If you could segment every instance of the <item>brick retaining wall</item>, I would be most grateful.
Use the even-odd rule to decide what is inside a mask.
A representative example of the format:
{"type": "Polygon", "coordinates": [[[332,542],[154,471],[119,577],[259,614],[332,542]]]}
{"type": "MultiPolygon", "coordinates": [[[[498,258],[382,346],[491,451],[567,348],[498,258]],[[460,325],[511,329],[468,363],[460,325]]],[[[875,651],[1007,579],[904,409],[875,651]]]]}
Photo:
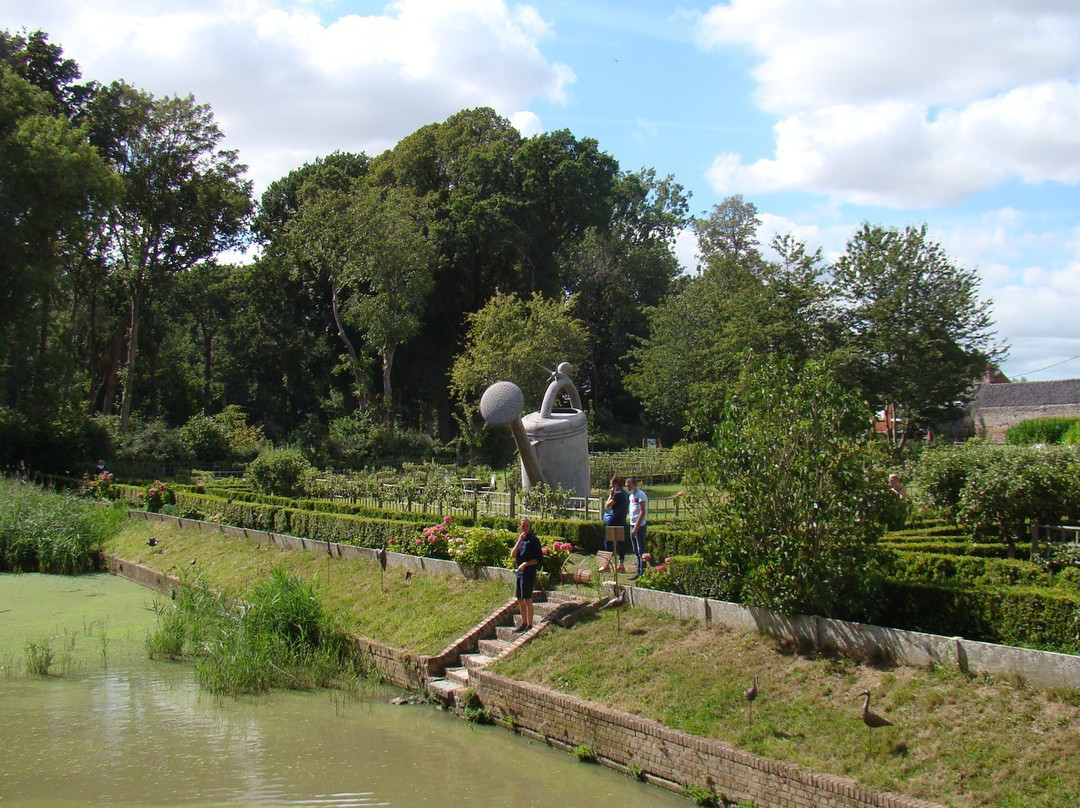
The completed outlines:
{"type": "Polygon", "coordinates": [[[492,717],[513,727],[518,731],[566,749],[587,746],[599,753],[602,763],[627,771],[636,766],[647,780],[666,787],[695,786],[706,787],[730,801],[753,801],[771,808],[934,808],[938,804],[894,795],[868,792],[846,778],[813,773],[796,765],[776,762],[740,750],[723,742],[682,733],[655,722],[537,686],[511,680],[483,670],[470,670],[470,683],[492,717]]]}

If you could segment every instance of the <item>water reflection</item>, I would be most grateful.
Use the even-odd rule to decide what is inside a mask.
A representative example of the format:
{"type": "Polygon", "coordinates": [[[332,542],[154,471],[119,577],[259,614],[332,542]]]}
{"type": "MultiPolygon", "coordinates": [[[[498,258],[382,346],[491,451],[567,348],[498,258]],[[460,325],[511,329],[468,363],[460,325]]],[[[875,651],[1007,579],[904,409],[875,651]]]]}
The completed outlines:
{"type": "Polygon", "coordinates": [[[25,808],[97,805],[124,806],[442,806],[453,803],[487,806],[590,805],[613,801],[621,806],[686,806],[686,800],[605,769],[577,762],[573,757],[498,728],[474,726],[428,705],[394,706],[387,703],[398,691],[380,687],[365,700],[349,699],[336,692],[285,693],[235,700],[220,700],[197,688],[190,665],[144,661],[88,675],[37,679],[0,677],[0,805],[25,808]]]}

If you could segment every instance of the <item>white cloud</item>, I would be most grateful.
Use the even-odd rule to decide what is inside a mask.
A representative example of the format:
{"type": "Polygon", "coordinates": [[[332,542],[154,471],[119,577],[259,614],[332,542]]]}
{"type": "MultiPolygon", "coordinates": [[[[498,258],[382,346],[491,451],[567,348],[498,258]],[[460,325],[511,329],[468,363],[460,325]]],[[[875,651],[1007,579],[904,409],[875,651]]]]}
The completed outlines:
{"type": "Polygon", "coordinates": [[[738,154],[724,153],[716,157],[706,177],[717,193],[761,193],[793,189],[811,190],[848,203],[908,207],[951,204],[1005,181],[1078,183],[1080,172],[1080,5],[1062,0],[891,0],[805,3],[798,0],[737,0],[712,8],[701,20],[698,39],[705,47],[748,46],[760,60],[754,71],[760,108],[780,116],[774,126],[775,154],[746,164],[738,154]]]}
{"type": "Polygon", "coordinates": [[[568,66],[547,61],[538,46],[548,34],[548,26],[532,6],[508,4],[505,0],[401,0],[372,15],[349,14],[328,19],[318,16],[324,6],[286,0],[183,0],[170,4],[167,14],[138,0],[107,0],[90,5],[62,0],[47,4],[47,13],[25,1],[6,15],[5,26],[44,29],[83,70],[84,78],[106,82],[121,78],[156,95],[189,94],[212,107],[230,145],[251,168],[257,192],[295,166],[336,150],[378,153],[417,128],[469,107],[488,106],[526,122],[531,113],[521,112],[535,98],[561,104],[575,76],[568,66]]]}
{"type": "Polygon", "coordinates": [[[533,112],[525,110],[513,113],[508,117],[511,123],[523,137],[529,137],[540,134],[543,130],[542,124],[538,116],[533,112]]]}

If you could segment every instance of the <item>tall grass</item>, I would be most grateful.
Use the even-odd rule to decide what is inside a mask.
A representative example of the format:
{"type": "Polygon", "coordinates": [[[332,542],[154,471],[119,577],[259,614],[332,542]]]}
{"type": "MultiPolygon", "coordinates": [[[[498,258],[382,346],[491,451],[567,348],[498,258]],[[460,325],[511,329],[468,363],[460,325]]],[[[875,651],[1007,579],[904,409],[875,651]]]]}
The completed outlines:
{"type": "Polygon", "coordinates": [[[52,493],[20,481],[1,479],[0,484],[0,572],[38,572],[68,574],[77,574],[94,570],[97,556],[105,540],[117,531],[125,515],[121,509],[104,507],[66,495],[52,493]]]}
{"type": "Polygon", "coordinates": [[[273,688],[303,689],[342,685],[364,673],[349,638],[321,603],[315,586],[280,568],[274,568],[268,577],[254,584],[241,602],[212,591],[199,580],[185,582],[175,609],[160,608],[158,629],[148,637],[147,648],[151,657],[196,658],[196,675],[199,683],[215,694],[236,696],[249,693],[264,693],[273,688]]]}

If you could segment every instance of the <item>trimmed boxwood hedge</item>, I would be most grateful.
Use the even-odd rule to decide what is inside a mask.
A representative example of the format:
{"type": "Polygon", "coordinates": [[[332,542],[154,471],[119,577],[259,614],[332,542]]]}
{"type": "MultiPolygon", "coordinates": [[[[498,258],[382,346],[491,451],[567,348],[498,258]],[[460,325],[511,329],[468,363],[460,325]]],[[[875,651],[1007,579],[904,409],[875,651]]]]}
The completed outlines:
{"type": "Polygon", "coordinates": [[[1051,572],[1036,564],[1026,561],[916,552],[895,552],[891,555],[889,573],[891,578],[901,581],[968,586],[1034,586],[1048,588],[1058,588],[1080,593],[1079,571],[1070,569],[1057,573],[1051,572]]]}
{"type": "MultiPolygon", "coordinates": [[[[880,542],[882,547],[897,552],[912,552],[958,556],[968,556],[995,559],[1008,559],[1010,550],[1009,545],[1002,543],[973,543],[969,541],[946,542],[936,541],[912,541],[896,542],[887,540],[880,542]]],[[[1015,557],[1016,553],[1024,554],[1028,553],[1028,545],[1019,542],[1012,550],[1015,557]]]]}
{"type": "MultiPolygon", "coordinates": [[[[953,582],[933,583],[922,581],[889,579],[881,581],[875,605],[875,617],[864,621],[901,629],[1074,654],[1080,650],[1080,576],[1068,575],[1067,585],[1054,587],[1027,585],[961,585],[953,582]]],[[[668,567],[673,591],[695,596],[724,599],[726,584],[725,571],[704,565],[697,557],[673,557],[668,567]]],[[[981,559],[951,559],[958,563],[958,577],[979,580],[974,568],[981,559]]],[[[988,581],[1000,576],[1007,578],[1006,568],[993,569],[989,566],[981,573],[988,581]]],[[[1032,584],[1039,576],[1023,574],[1016,570],[1016,581],[1030,577],[1032,584]]]]}
{"type": "Polygon", "coordinates": [[[889,624],[897,628],[949,636],[958,635],[969,639],[1074,654],[1080,650],[1080,594],[1061,590],[1032,587],[971,587],[925,584],[893,580],[884,582],[880,590],[882,613],[890,616],[889,624]]]}

